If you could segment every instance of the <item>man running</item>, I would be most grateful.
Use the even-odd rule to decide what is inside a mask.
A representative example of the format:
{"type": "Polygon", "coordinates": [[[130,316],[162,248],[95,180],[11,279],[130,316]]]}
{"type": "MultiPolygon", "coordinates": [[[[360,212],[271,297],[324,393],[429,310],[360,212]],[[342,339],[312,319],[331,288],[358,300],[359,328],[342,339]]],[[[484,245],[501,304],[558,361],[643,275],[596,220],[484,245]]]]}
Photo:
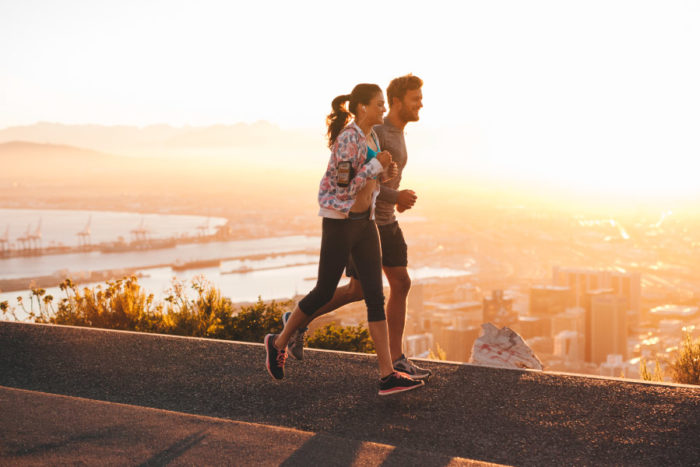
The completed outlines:
{"type": "MultiPolygon", "coordinates": [[[[387,97],[390,109],[382,124],[374,127],[381,149],[389,151],[398,166],[398,175],[386,182],[381,183],[379,195],[376,202],[375,219],[379,231],[382,251],[382,266],[390,286],[390,293],[386,308],[387,322],[391,356],[395,369],[408,374],[415,379],[427,379],[432,375],[431,371],[417,366],[405,357],[402,347],[408,294],[410,289],[411,280],[407,270],[407,246],[395,215],[394,208],[401,212],[413,207],[417,199],[415,192],[407,189],[399,190],[402,172],[407,162],[407,154],[404,136],[404,128],[410,122],[419,121],[419,112],[422,107],[422,80],[416,76],[409,74],[392,80],[387,89],[387,97]]],[[[356,275],[350,258],[346,273],[351,279],[347,285],[337,288],[331,301],[318,310],[308,321],[334,310],[346,304],[361,300],[363,296],[362,289],[356,275]]],[[[305,328],[301,328],[289,341],[288,349],[295,358],[302,360],[305,328]]],[[[286,313],[283,318],[285,322],[290,314],[286,313]]]]}

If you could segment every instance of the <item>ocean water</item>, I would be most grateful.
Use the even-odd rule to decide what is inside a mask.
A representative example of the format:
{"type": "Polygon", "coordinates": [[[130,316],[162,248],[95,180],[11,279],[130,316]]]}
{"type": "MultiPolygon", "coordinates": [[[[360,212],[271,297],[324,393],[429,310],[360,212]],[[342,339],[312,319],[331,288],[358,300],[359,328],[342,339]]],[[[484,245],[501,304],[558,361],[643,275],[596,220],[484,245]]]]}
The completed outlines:
{"type": "MultiPolygon", "coordinates": [[[[318,269],[318,257],[314,255],[294,255],[279,256],[273,259],[258,261],[225,261],[218,267],[205,268],[182,271],[174,271],[169,267],[143,269],[139,271],[144,277],[139,278],[139,283],[147,293],[152,293],[159,301],[167,296],[174,280],[185,283],[188,288],[192,280],[204,280],[219,288],[222,294],[235,302],[252,302],[260,298],[264,300],[277,299],[282,300],[292,298],[300,294],[306,294],[315,286],[318,269]],[[248,272],[230,273],[233,269],[239,269],[244,265],[254,270],[248,272]],[[312,264],[297,265],[308,261],[312,264]]],[[[414,281],[427,278],[467,276],[473,274],[470,271],[444,268],[420,267],[422,268],[409,268],[409,272],[414,281]]],[[[0,293],[0,301],[6,300],[17,309],[16,297],[21,296],[25,303],[29,303],[30,290],[0,293]]],[[[66,296],[58,287],[46,288],[47,293],[52,295],[56,302],[66,296]]],[[[98,283],[80,285],[80,287],[96,287],[98,283]]],[[[342,276],[339,286],[347,283],[348,279],[342,276]]],[[[26,317],[20,310],[17,314],[20,319],[26,317]]],[[[190,289],[190,296],[194,296],[194,291],[190,289]]],[[[384,286],[389,287],[385,277],[384,286]]]]}
{"type": "Polygon", "coordinates": [[[130,268],[146,268],[150,266],[174,264],[180,262],[236,257],[261,254],[276,254],[318,248],[320,247],[320,237],[289,236],[248,240],[181,244],[171,248],[111,253],[93,252],[25,257],[19,257],[0,259],[0,279],[31,277],[50,275],[60,271],[64,274],[71,273],[130,268]]]}
{"type": "MultiPolygon", "coordinates": [[[[56,273],[76,277],[87,271],[96,271],[112,269],[138,268],[138,273],[144,275],[138,281],[146,291],[161,299],[167,296],[173,280],[189,283],[196,278],[202,278],[220,289],[223,295],[236,302],[255,301],[259,296],[263,299],[286,299],[309,292],[315,285],[318,268],[318,254],[300,252],[318,251],[321,237],[297,236],[279,237],[219,242],[182,244],[171,248],[115,253],[92,252],[0,259],[0,279],[7,279],[51,275],[56,273]],[[262,254],[271,255],[265,258],[228,260],[221,262],[221,266],[175,271],[169,265],[181,262],[250,256],[262,254]]],[[[185,234],[196,235],[197,227],[209,224],[209,228],[225,223],[225,219],[209,219],[205,217],[88,211],[41,211],[0,209],[0,224],[20,225],[34,218],[34,227],[40,218],[43,240],[67,243],[84,225],[88,216],[92,216],[93,241],[113,241],[117,235],[129,235],[129,231],[142,223],[151,230],[154,238],[185,234]]],[[[471,275],[472,269],[457,269],[422,267],[408,270],[414,279],[471,275]]],[[[30,290],[0,293],[0,301],[8,300],[12,306],[17,307],[16,297],[21,296],[27,303],[30,290]]],[[[65,296],[58,286],[46,289],[57,301],[65,296]]],[[[97,283],[83,285],[94,288],[97,283]]],[[[343,277],[341,285],[348,281],[343,277]]],[[[19,317],[25,316],[18,310],[19,317]]],[[[4,233],[0,227],[0,237],[4,233]]]]}

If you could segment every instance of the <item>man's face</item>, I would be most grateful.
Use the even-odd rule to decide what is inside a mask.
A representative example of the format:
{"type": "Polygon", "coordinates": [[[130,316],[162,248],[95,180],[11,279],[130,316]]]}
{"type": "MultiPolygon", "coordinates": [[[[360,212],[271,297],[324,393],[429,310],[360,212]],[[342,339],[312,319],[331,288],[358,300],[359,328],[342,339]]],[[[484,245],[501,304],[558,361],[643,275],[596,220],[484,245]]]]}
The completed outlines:
{"type": "Polygon", "coordinates": [[[399,104],[399,117],[405,122],[415,122],[419,120],[419,111],[422,107],[422,92],[420,88],[415,90],[408,90],[399,104]]]}

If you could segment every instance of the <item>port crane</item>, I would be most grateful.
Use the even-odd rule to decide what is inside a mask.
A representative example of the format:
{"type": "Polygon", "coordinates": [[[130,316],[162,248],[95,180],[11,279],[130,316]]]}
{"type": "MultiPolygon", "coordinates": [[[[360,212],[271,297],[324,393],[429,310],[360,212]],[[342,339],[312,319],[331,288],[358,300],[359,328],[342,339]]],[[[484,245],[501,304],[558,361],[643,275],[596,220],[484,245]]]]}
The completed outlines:
{"type": "Polygon", "coordinates": [[[87,223],[83,229],[77,233],[78,239],[79,247],[86,248],[91,245],[91,232],[90,228],[91,224],[91,214],[88,219],[87,223]]]}

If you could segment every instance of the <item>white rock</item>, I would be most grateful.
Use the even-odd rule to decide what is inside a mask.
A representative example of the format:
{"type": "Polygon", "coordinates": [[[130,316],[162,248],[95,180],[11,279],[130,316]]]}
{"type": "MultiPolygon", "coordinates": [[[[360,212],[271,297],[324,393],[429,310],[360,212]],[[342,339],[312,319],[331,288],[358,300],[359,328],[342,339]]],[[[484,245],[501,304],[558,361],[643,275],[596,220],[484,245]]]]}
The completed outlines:
{"type": "Polygon", "coordinates": [[[507,327],[499,329],[491,323],[484,323],[482,327],[482,334],[474,342],[470,363],[486,366],[504,368],[521,368],[543,370],[542,364],[532,350],[517,333],[507,327]]]}

